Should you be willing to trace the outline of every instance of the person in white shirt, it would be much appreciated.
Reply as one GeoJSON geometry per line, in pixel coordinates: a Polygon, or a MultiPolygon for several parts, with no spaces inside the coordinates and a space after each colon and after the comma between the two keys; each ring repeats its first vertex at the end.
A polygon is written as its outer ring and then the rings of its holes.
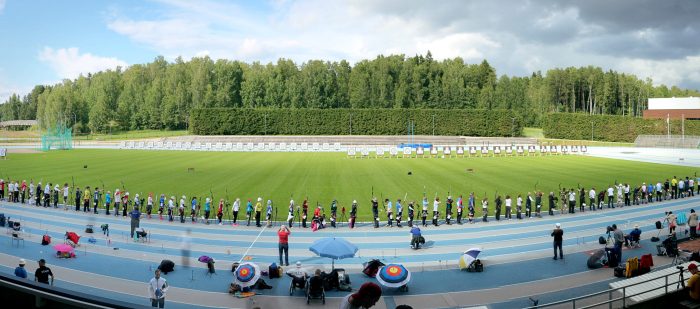
{"type": "Polygon", "coordinates": [[[689,179],[689,183],[688,192],[690,196],[694,196],[695,195],[694,191],[695,183],[693,179],[689,179]]]}
{"type": "Polygon", "coordinates": [[[49,207],[50,197],[51,188],[50,183],[48,185],[47,183],[44,189],[44,207],[49,207]]]}
{"type": "Polygon", "coordinates": [[[656,201],[658,202],[662,201],[663,190],[663,186],[661,182],[657,182],[656,187],[656,201]]]}
{"type": "Polygon", "coordinates": [[[614,194],[614,189],[610,185],[609,188],[607,189],[608,201],[607,208],[615,208],[615,205],[613,204],[614,194]]]}
{"type": "Polygon", "coordinates": [[[616,184],[617,194],[616,204],[621,207],[623,206],[623,186],[622,184],[618,184],[617,186],[616,184]]]}
{"type": "Polygon", "coordinates": [[[166,280],[160,276],[161,271],[158,269],[156,269],[154,278],[149,281],[149,297],[151,301],[152,307],[164,308],[165,297],[169,287],[166,280]]]}
{"type": "Polygon", "coordinates": [[[484,222],[488,222],[487,218],[488,214],[488,199],[485,197],[482,201],[482,208],[483,216],[482,221],[484,222]]]}
{"type": "Polygon", "coordinates": [[[644,181],[641,187],[641,192],[642,196],[641,203],[644,204],[647,202],[647,197],[648,199],[647,192],[647,186],[645,182],[644,181]]]}
{"type": "Polygon", "coordinates": [[[589,210],[594,210],[596,209],[595,204],[596,192],[594,187],[592,187],[588,194],[589,196],[589,200],[590,204],[589,206],[589,210]]]}
{"type": "Polygon", "coordinates": [[[624,205],[627,206],[631,206],[630,195],[630,188],[629,184],[624,184],[624,205]]]}
{"type": "Polygon", "coordinates": [[[507,220],[511,220],[511,214],[512,200],[510,196],[511,195],[506,195],[505,200],[505,216],[507,220]]]}
{"type": "MultiPolygon", "coordinates": [[[[120,207],[121,201],[121,197],[122,197],[120,189],[116,188],[118,189],[115,189],[114,198],[114,206],[115,216],[118,216],[119,214],[120,207]]],[[[126,207],[126,205],[123,206],[126,207]]]]}
{"type": "Polygon", "coordinates": [[[29,190],[29,204],[31,204],[31,201],[36,198],[35,193],[35,186],[32,179],[31,181],[30,179],[29,190]]]}
{"type": "Polygon", "coordinates": [[[149,193],[147,200],[147,205],[146,210],[148,219],[150,219],[153,208],[153,193],[149,193]]]}
{"type": "Polygon", "coordinates": [[[65,183],[63,189],[64,209],[65,207],[67,211],[68,204],[67,202],[69,194],[69,187],[67,183],[65,183]]]}
{"type": "MultiPolygon", "coordinates": [[[[236,199],[233,205],[233,225],[237,225],[237,217],[239,212],[240,204],[240,198],[236,198],[236,199]]],[[[291,228],[291,225],[290,226],[291,228]]]]}
{"type": "Polygon", "coordinates": [[[516,218],[518,219],[522,219],[522,208],[523,200],[521,196],[522,195],[518,195],[516,202],[516,218]]]}
{"type": "Polygon", "coordinates": [[[176,197],[172,196],[171,197],[168,201],[168,213],[169,221],[171,222],[174,220],[173,217],[175,205],[175,198],[176,197]]]}
{"type": "Polygon", "coordinates": [[[573,188],[571,188],[569,193],[568,195],[569,213],[571,214],[575,213],[576,194],[573,188]]]}
{"type": "Polygon", "coordinates": [[[433,210],[433,219],[432,221],[434,226],[439,226],[438,222],[439,214],[439,203],[440,205],[439,197],[436,197],[434,201],[433,210]]]}

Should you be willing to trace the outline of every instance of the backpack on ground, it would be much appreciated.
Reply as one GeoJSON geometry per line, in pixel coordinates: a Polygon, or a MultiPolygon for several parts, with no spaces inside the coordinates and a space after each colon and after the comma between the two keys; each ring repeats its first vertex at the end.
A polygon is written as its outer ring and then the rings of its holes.
{"type": "Polygon", "coordinates": [[[43,245],[49,245],[51,242],[51,238],[48,234],[44,234],[46,235],[43,235],[41,243],[43,245]]]}
{"type": "Polygon", "coordinates": [[[598,240],[599,242],[599,244],[607,244],[607,242],[605,238],[606,237],[600,236],[598,240]]]}
{"type": "Polygon", "coordinates": [[[279,268],[276,263],[273,262],[269,267],[268,270],[268,274],[270,279],[277,278],[279,278],[279,268]]]}
{"type": "Polygon", "coordinates": [[[624,266],[621,265],[614,268],[614,276],[617,277],[621,278],[625,277],[625,270],[626,270],[625,266],[624,266]]]}
{"type": "Polygon", "coordinates": [[[632,258],[628,258],[625,264],[625,276],[628,278],[632,277],[637,275],[637,271],[639,268],[639,258],[637,257],[630,257],[632,258]]]}

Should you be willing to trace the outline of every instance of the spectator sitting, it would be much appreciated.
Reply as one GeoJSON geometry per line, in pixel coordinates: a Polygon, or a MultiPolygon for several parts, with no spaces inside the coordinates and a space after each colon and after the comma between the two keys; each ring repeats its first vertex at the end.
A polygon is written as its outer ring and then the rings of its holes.
{"type": "Polygon", "coordinates": [[[15,270],[14,274],[18,277],[26,279],[28,275],[26,269],[24,268],[26,264],[26,263],[25,259],[20,259],[19,264],[19,265],[15,270]]]}
{"type": "Polygon", "coordinates": [[[291,269],[287,271],[287,274],[293,278],[294,285],[300,288],[304,288],[305,286],[305,282],[307,278],[307,274],[306,272],[302,267],[301,261],[297,261],[296,263],[296,267],[295,269],[291,269]]]}
{"type": "Polygon", "coordinates": [[[635,225],[633,230],[627,235],[625,237],[625,245],[626,247],[635,246],[633,247],[638,248],[640,247],[639,243],[641,234],[643,232],[639,229],[639,225],[635,225]]]}

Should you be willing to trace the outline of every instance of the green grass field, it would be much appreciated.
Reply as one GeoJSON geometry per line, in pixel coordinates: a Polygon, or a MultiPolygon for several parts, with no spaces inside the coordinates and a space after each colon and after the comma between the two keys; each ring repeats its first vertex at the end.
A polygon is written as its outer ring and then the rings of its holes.
{"type": "Polygon", "coordinates": [[[312,206],[319,202],[327,208],[333,198],[348,209],[353,198],[358,200],[363,220],[369,217],[372,192],[379,198],[403,199],[406,194],[409,200],[419,200],[425,192],[431,200],[437,193],[443,201],[449,192],[454,196],[475,192],[479,199],[485,195],[492,201],[495,193],[515,195],[538,189],[546,192],[555,191],[560,187],[593,186],[599,189],[616,181],[636,184],[674,176],[692,176],[696,169],[676,166],[578,156],[454,158],[442,159],[350,159],[341,153],[251,153],[102,150],[73,150],[31,154],[10,154],[7,160],[0,160],[0,176],[6,179],[65,183],[70,185],[74,176],[76,186],[101,186],[102,181],[111,192],[121,186],[121,181],[131,194],[152,192],[178,196],[206,196],[211,189],[216,200],[227,196],[231,199],[239,197],[243,200],[261,197],[272,200],[281,208],[279,218],[283,218],[291,196],[299,204],[307,195],[312,206]]]}

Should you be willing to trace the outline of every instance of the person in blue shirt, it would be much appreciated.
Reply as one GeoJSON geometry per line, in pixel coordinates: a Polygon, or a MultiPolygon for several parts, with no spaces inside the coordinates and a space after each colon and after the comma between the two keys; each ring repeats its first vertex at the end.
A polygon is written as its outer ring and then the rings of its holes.
{"type": "Polygon", "coordinates": [[[396,204],[396,219],[397,227],[402,227],[401,225],[401,221],[402,213],[403,209],[401,203],[401,199],[397,199],[396,204]]]}
{"type": "Polygon", "coordinates": [[[204,209],[205,213],[205,223],[208,224],[209,224],[209,218],[211,207],[211,200],[208,196],[205,201],[205,205],[204,209]]]}
{"type": "Polygon", "coordinates": [[[19,264],[19,265],[15,270],[14,275],[15,273],[15,276],[26,279],[28,276],[26,269],[23,267],[27,264],[26,263],[25,259],[20,259],[19,264]]]}
{"type": "Polygon", "coordinates": [[[196,212],[197,204],[198,202],[196,197],[193,197],[191,201],[191,211],[190,216],[191,214],[191,222],[194,223],[196,219],[196,212]]]}
{"type": "Polygon", "coordinates": [[[253,207],[252,203],[250,199],[248,199],[246,210],[247,222],[247,226],[250,226],[250,224],[252,217],[253,207]]]}
{"type": "Polygon", "coordinates": [[[129,212],[131,231],[130,237],[133,239],[134,237],[134,233],[135,229],[139,227],[140,223],[140,216],[141,214],[137,206],[134,206],[133,211],[129,212]]]}
{"type": "Polygon", "coordinates": [[[410,232],[412,236],[411,245],[413,249],[418,249],[420,246],[421,231],[419,227],[416,225],[415,225],[411,228],[410,232]]]}
{"type": "Polygon", "coordinates": [[[110,215],[109,208],[110,208],[111,200],[111,191],[107,191],[107,192],[105,195],[105,203],[106,215],[110,215]]]}

